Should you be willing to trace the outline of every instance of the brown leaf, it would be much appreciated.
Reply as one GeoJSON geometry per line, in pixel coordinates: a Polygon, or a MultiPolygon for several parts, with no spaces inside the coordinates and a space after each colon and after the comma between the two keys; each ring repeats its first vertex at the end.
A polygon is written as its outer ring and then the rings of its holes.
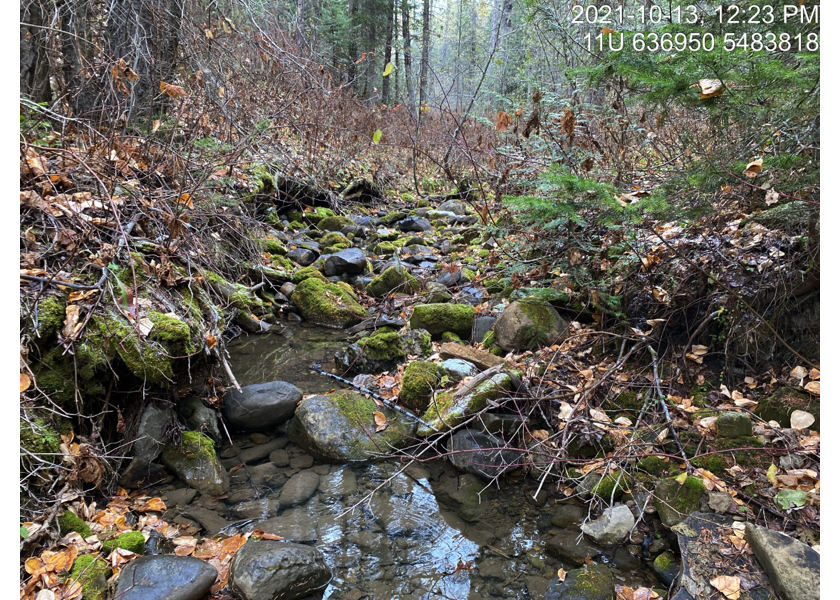
{"type": "Polygon", "coordinates": [[[573,138],[575,134],[574,129],[576,121],[573,111],[571,109],[567,109],[561,119],[560,125],[563,132],[569,139],[573,138]]]}
{"type": "Polygon", "coordinates": [[[160,497],[156,497],[148,500],[140,507],[134,510],[139,513],[152,512],[164,512],[168,509],[160,497]]]}
{"type": "Polygon", "coordinates": [[[709,581],[710,585],[719,591],[729,600],[737,600],[740,596],[740,578],[736,576],[727,576],[721,575],[709,581]]]}
{"type": "Polygon", "coordinates": [[[161,81],[160,84],[160,89],[161,93],[165,94],[170,97],[174,99],[186,97],[187,95],[186,91],[182,87],[161,81]]]}
{"type": "Polygon", "coordinates": [[[182,193],[175,202],[180,205],[183,205],[190,209],[194,209],[194,206],[191,194],[187,193],[182,193]]]}
{"type": "Polygon", "coordinates": [[[20,373],[20,393],[26,391],[31,385],[31,380],[28,375],[24,373],[20,373]]]}
{"type": "Polygon", "coordinates": [[[743,173],[746,177],[751,178],[755,178],[759,174],[763,167],[763,158],[758,158],[748,164],[743,173]]]}
{"type": "Polygon", "coordinates": [[[67,305],[65,311],[66,314],[62,331],[62,336],[66,339],[75,339],[76,334],[78,333],[83,325],[83,323],[79,323],[79,316],[80,307],[77,305],[67,305]]]}
{"type": "Polygon", "coordinates": [[[809,392],[816,395],[820,395],[820,381],[811,381],[803,387],[809,392]]]}
{"type": "Polygon", "coordinates": [[[504,132],[509,126],[512,121],[512,116],[504,111],[499,110],[497,114],[497,120],[495,128],[497,132],[504,132]]]}
{"type": "Polygon", "coordinates": [[[383,413],[379,411],[374,411],[374,419],[377,426],[376,431],[378,433],[383,431],[387,429],[389,425],[387,418],[383,413]]]}

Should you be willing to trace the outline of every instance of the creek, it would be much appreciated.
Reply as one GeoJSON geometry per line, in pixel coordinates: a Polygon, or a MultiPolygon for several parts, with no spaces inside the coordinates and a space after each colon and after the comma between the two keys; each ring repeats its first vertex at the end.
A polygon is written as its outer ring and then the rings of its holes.
{"type": "MultiPolygon", "coordinates": [[[[237,434],[232,438],[237,450],[227,445],[220,452],[231,472],[231,490],[225,502],[199,497],[193,502],[232,522],[222,533],[260,529],[292,541],[315,545],[323,552],[334,576],[322,598],[345,599],[449,598],[454,599],[543,599],[548,584],[560,568],[573,569],[578,565],[564,563],[547,551],[548,541],[562,531],[551,522],[556,508],[552,499],[538,507],[528,498],[536,493],[538,482],[524,476],[505,478],[499,487],[484,481],[479,503],[462,488],[476,485],[477,477],[457,472],[448,460],[337,465],[320,463],[286,438],[280,430],[261,436],[237,434]],[[302,504],[277,510],[276,502],[290,477],[307,470],[319,475],[317,487],[302,504]],[[279,449],[244,468],[232,469],[236,453],[255,448],[261,441],[279,449]],[[242,505],[261,497],[267,501],[251,512],[240,510],[242,505]]],[[[228,344],[231,366],[241,386],[281,379],[298,386],[305,395],[326,393],[340,384],[310,371],[308,365],[320,361],[329,370],[332,353],[347,344],[344,332],[305,324],[290,325],[285,335],[246,336],[228,344]]],[[[608,556],[592,557],[609,565],[618,583],[635,587],[657,587],[654,575],[621,546],[608,556]]],[[[176,482],[155,490],[166,500],[183,493],[183,484],[176,482]]],[[[189,523],[183,516],[195,517],[188,509],[174,520],[189,523]]],[[[568,527],[579,535],[579,524],[568,527]]],[[[173,507],[171,517],[180,512],[173,507]]]]}

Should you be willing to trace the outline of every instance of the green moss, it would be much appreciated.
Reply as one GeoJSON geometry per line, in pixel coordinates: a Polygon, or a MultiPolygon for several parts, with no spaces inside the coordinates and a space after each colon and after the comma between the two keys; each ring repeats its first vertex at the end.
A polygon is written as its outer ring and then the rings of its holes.
{"type": "Polygon", "coordinates": [[[690,459],[692,466],[705,469],[717,475],[723,475],[729,466],[725,458],[717,454],[713,454],[690,459]]]}
{"type": "Polygon", "coordinates": [[[404,192],[400,194],[400,198],[405,202],[410,202],[414,200],[414,195],[408,192],[404,192]]]}
{"type": "Polygon", "coordinates": [[[707,386],[703,385],[696,385],[691,389],[690,393],[690,397],[693,398],[692,405],[701,408],[705,408],[708,404],[708,395],[707,386]]]}
{"type": "Polygon", "coordinates": [[[462,341],[460,337],[455,333],[449,331],[445,331],[441,336],[441,342],[448,342],[461,343],[462,341]]]}
{"type": "Polygon", "coordinates": [[[103,553],[110,554],[114,549],[118,548],[125,549],[140,555],[144,554],[145,544],[145,539],[142,533],[138,531],[129,531],[120,535],[115,539],[104,542],[102,546],[103,553]]]}
{"type": "Polygon", "coordinates": [[[292,295],[292,301],[301,312],[306,320],[328,326],[343,328],[360,322],[367,314],[365,310],[353,297],[349,292],[340,286],[328,283],[315,277],[309,277],[299,284],[292,295]]]}
{"type": "Polygon", "coordinates": [[[393,255],[397,247],[393,243],[385,241],[380,241],[368,247],[370,251],[376,254],[383,255],[393,255]]]}
{"type": "Polygon", "coordinates": [[[631,390],[625,390],[613,398],[607,401],[607,407],[616,410],[620,410],[632,413],[638,413],[642,408],[644,401],[643,397],[631,390]]]}
{"type": "Polygon", "coordinates": [[[217,459],[213,441],[208,437],[200,433],[192,431],[183,431],[181,442],[178,446],[169,445],[164,449],[163,454],[164,461],[174,461],[177,455],[181,455],[194,462],[205,460],[213,462],[217,459]]]}
{"type": "Polygon", "coordinates": [[[57,296],[46,296],[40,300],[37,306],[37,313],[38,321],[37,332],[40,337],[45,338],[57,333],[62,327],[66,315],[65,308],[65,302],[57,296]]]}
{"type": "Polygon", "coordinates": [[[489,257],[490,255],[490,251],[485,249],[483,249],[478,252],[478,258],[480,259],[484,259],[489,257]]]}
{"type": "Polygon", "coordinates": [[[88,525],[79,517],[68,510],[65,510],[64,514],[58,518],[58,522],[61,535],[64,536],[72,532],[78,533],[84,538],[90,537],[93,533],[88,525]]]}
{"type": "Polygon", "coordinates": [[[387,214],[379,219],[380,222],[384,224],[392,224],[405,218],[406,217],[406,213],[399,211],[392,211],[387,214]]]}
{"type": "Polygon", "coordinates": [[[43,456],[47,460],[57,462],[60,457],[51,455],[56,455],[60,453],[59,445],[61,443],[58,431],[51,425],[39,417],[32,417],[30,422],[20,419],[20,446],[32,453],[39,456],[43,456]]]}
{"type": "Polygon", "coordinates": [[[366,286],[366,292],[373,297],[383,297],[392,292],[412,294],[417,292],[420,288],[419,281],[404,270],[398,270],[392,265],[376,277],[366,286]]]}
{"type": "Polygon", "coordinates": [[[107,581],[111,574],[111,567],[106,561],[93,555],[85,555],[77,557],[69,577],[69,581],[76,581],[82,584],[82,594],[85,600],[101,600],[106,597],[108,586],[107,581]]]}
{"type": "Polygon", "coordinates": [[[267,253],[273,255],[286,256],[288,249],[280,242],[273,239],[261,239],[259,243],[262,250],[267,253]]]}
{"type": "Polygon", "coordinates": [[[400,335],[395,332],[384,332],[375,334],[360,340],[358,344],[367,355],[374,359],[386,361],[404,359],[406,355],[402,345],[400,335]]]}
{"type": "Polygon", "coordinates": [[[173,353],[183,355],[191,355],[201,350],[199,336],[194,334],[186,323],[176,316],[152,311],[148,316],[154,325],[149,335],[149,339],[159,341],[167,344],[169,350],[173,353]]]}
{"type": "Polygon", "coordinates": [[[104,352],[110,353],[115,352],[130,371],[137,377],[156,384],[166,384],[173,378],[173,359],[157,344],[153,344],[139,338],[136,330],[114,313],[109,312],[104,315],[96,315],[91,321],[91,330],[86,341],[92,345],[101,344],[104,352]]]}
{"type": "Polygon", "coordinates": [[[495,334],[493,330],[489,330],[484,336],[481,343],[482,347],[486,349],[489,349],[495,345],[495,334]]]}
{"type": "Polygon", "coordinates": [[[303,223],[298,220],[293,220],[289,222],[288,228],[296,231],[302,229],[306,226],[303,223]]]}
{"type": "Polygon", "coordinates": [[[738,448],[759,448],[755,450],[742,450],[729,453],[741,467],[751,468],[756,467],[766,467],[768,460],[764,451],[760,449],[764,444],[760,438],[752,436],[741,436],[743,437],[728,438],[716,437],[712,444],[712,448],[717,451],[726,451],[738,448]]]}
{"type": "Polygon", "coordinates": [[[467,281],[472,282],[476,280],[476,272],[468,268],[462,268],[462,275],[467,281]]]}
{"type": "Polygon", "coordinates": [[[432,394],[444,375],[444,370],[436,363],[425,361],[414,361],[408,365],[404,373],[402,387],[399,394],[400,401],[406,406],[417,411],[422,411],[426,409],[432,394]]]}
{"type": "Polygon", "coordinates": [[[675,563],[675,558],[672,552],[662,552],[654,561],[654,565],[662,572],[669,570],[675,563]]]}
{"type": "Polygon", "coordinates": [[[760,400],[759,404],[755,409],[755,414],[766,421],[775,420],[784,428],[790,428],[790,416],[794,410],[801,410],[813,414],[816,420],[810,429],[816,431],[820,431],[820,400],[812,399],[806,394],[789,387],[783,387],[764,399],[760,400]]]}
{"type": "Polygon", "coordinates": [[[447,304],[421,304],[415,306],[414,311],[410,319],[410,328],[415,329],[426,329],[433,337],[439,336],[446,331],[453,332],[466,339],[471,333],[476,310],[471,305],[447,304]]]}
{"type": "Polygon", "coordinates": [[[295,270],[296,266],[292,261],[286,258],[282,258],[275,255],[272,255],[270,262],[270,266],[276,269],[281,270],[287,273],[291,273],[295,270]]]}
{"type": "Polygon", "coordinates": [[[354,225],[354,222],[349,218],[342,216],[330,216],[319,221],[317,227],[322,231],[330,231],[335,232],[339,231],[344,227],[350,225],[354,225]]]}
{"type": "Polygon", "coordinates": [[[339,232],[331,231],[322,236],[319,241],[322,247],[335,247],[341,245],[345,248],[350,247],[350,241],[346,236],[339,232]]]}
{"type": "Polygon", "coordinates": [[[645,456],[638,461],[638,465],[639,469],[651,475],[658,476],[670,471],[672,466],[667,460],[657,456],[645,456]]]}
{"type": "Polygon", "coordinates": [[[561,305],[568,303],[570,299],[568,293],[552,288],[518,288],[510,294],[511,300],[515,300],[530,301],[534,303],[539,303],[561,305]]]}
{"type": "Polygon", "coordinates": [[[621,472],[614,473],[605,475],[595,486],[591,491],[593,495],[597,496],[608,501],[611,498],[619,498],[623,495],[624,491],[630,487],[630,480],[621,472]]]}
{"type": "Polygon", "coordinates": [[[309,266],[297,270],[292,276],[292,283],[298,284],[309,278],[313,277],[325,282],[327,281],[326,277],[322,274],[320,270],[313,266],[309,266]]]}

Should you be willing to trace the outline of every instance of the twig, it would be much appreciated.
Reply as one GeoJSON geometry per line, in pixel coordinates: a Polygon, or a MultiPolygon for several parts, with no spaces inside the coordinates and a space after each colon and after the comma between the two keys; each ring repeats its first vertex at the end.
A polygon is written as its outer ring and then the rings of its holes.
{"type": "Polygon", "coordinates": [[[692,467],[686,455],[682,445],[677,436],[667,405],[665,401],[665,397],[661,390],[658,373],[657,354],[653,347],[648,344],[648,349],[652,357],[653,365],[654,386],[668,426],[671,434],[677,446],[681,456],[686,466],[687,472],[691,472],[692,467]]]}

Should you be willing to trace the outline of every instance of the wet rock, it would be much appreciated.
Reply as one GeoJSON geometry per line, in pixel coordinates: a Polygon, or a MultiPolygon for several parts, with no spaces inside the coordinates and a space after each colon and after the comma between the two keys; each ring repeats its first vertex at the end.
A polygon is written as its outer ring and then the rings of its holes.
{"type": "Polygon", "coordinates": [[[399,400],[405,406],[416,411],[425,411],[428,406],[431,396],[440,383],[445,371],[437,363],[425,361],[413,361],[406,367],[403,378],[402,386],[399,393],[399,400]]]}
{"type": "Polygon", "coordinates": [[[474,474],[488,479],[492,479],[518,466],[522,453],[516,450],[504,449],[505,443],[495,436],[467,428],[460,430],[453,435],[447,443],[447,448],[450,462],[461,471],[474,474]]]}
{"type": "Polygon", "coordinates": [[[460,296],[461,301],[465,301],[472,306],[477,306],[486,300],[486,295],[484,291],[475,287],[470,286],[461,289],[460,296]]]}
{"type": "Polygon", "coordinates": [[[670,587],[674,580],[679,576],[680,566],[674,554],[670,551],[666,551],[657,556],[653,563],[653,569],[660,581],[665,585],[670,587]]]}
{"type": "Polygon", "coordinates": [[[278,511],[278,501],[266,498],[261,498],[237,503],[229,509],[227,514],[228,518],[232,520],[249,519],[262,520],[276,516],[278,511]]]}
{"type": "Polygon", "coordinates": [[[198,492],[195,489],[187,487],[169,491],[165,494],[166,498],[166,503],[169,508],[178,507],[184,507],[190,504],[196,496],[198,492]]]}
{"type": "Polygon", "coordinates": [[[336,284],[323,281],[315,277],[311,277],[299,283],[292,295],[292,301],[307,321],[333,328],[345,328],[356,324],[363,320],[367,314],[365,309],[358,303],[352,290],[347,284],[336,284]]]}
{"type": "Polygon", "coordinates": [[[587,557],[594,558],[601,554],[601,549],[590,542],[582,535],[573,530],[564,530],[550,539],[546,544],[546,549],[547,553],[569,563],[580,566],[584,565],[587,557]]]}
{"type": "Polygon", "coordinates": [[[282,487],[278,503],[281,508],[286,508],[296,506],[302,504],[312,496],[318,487],[320,482],[320,476],[310,471],[302,471],[292,476],[282,487]]]}
{"type": "Polygon", "coordinates": [[[748,415],[736,412],[724,412],[718,416],[716,423],[717,431],[717,435],[724,438],[732,438],[752,435],[752,423],[748,415]]]}
{"type": "Polygon", "coordinates": [[[118,579],[114,597],[123,600],[200,600],[208,593],[218,574],[216,568],[209,563],[197,558],[171,555],[156,555],[154,556],[143,556],[123,566],[118,579]]]}
{"type": "Polygon", "coordinates": [[[447,331],[457,334],[460,338],[468,338],[471,332],[475,314],[474,308],[468,305],[448,304],[421,304],[415,306],[410,321],[410,329],[425,329],[435,338],[447,331]]]}
{"type": "Polygon", "coordinates": [[[462,278],[462,271],[460,268],[453,271],[446,271],[440,274],[434,281],[448,288],[454,287],[459,284],[462,278]]]}
{"type": "Polygon", "coordinates": [[[310,543],[318,541],[317,522],[309,515],[304,507],[296,507],[284,511],[280,516],[253,523],[254,529],[260,529],[268,533],[280,536],[291,542],[310,543]]]}
{"type": "Polygon", "coordinates": [[[319,255],[317,251],[306,248],[298,247],[288,253],[287,258],[299,265],[305,267],[310,265],[316,261],[319,257],[319,255]]]}
{"type": "Polygon", "coordinates": [[[340,391],[332,394],[307,398],[302,401],[287,429],[287,435],[295,443],[314,456],[327,462],[364,461],[374,460],[385,449],[402,447],[410,442],[409,437],[414,434],[415,424],[399,413],[376,405],[373,400],[351,391],[340,391]],[[373,412],[383,412],[390,425],[383,431],[377,433],[373,412]]]}
{"type": "Polygon", "coordinates": [[[214,449],[212,440],[202,434],[187,431],[182,434],[181,444],[167,446],[162,453],[162,462],[185,482],[202,493],[213,495],[219,495],[228,491],[229,487],[228,474],[217,457],[214,449]]]}
{"type": "Polygon", "coordinates": [[[137,433],[137,438],[133,445],[132,449],[135,457],[151,462],[158,458],[162,452],[167,442],[166,431],[169,424],[175,420],[175,414],[171,409],[160,407],[151,403],[144,411],[141,417],[137,433]]]}
{"type": "Polygon", "coordinates": [[[325,561],[322,553],[316,548],[288,542],[263,540],[247,542],[236,554],[231,564],[230,575],[230,589],[241,600],[296,600],[324,589],[332,578],[331,572],[325,561]]]}
{"type": "Polygon", "coordinates": [[[807,545],[782,533],[751,524],[746,524],[746,539],[759,562],[769,578],[774,590],[785,600],[816,600],[820,598],[820,555],[807,545]]]}
{"type": "Polygon", "coordinates": [[[615,545],[621,543],[634,526],[635,519],[629,508],[624,503],[607,508],[599,518],[583,525],[580,529],[597,543],[605,545],[615,545]]]}
{"type": "Polygon", "coordinates": [[[398,222],[398,228],[404,232],[423,232],[432,230],[433,228],[428,219],[421,217],[410,217],[398,222]]]}
{"type": "Polygon", "coordinates": [[[123,472],[120,479],[119,484],[126,489],[139,489],[155,483],[160,483],[172,478],[168,473],[165,468],[159,465],[140,458],[135,457],[129,464],[123,472]]]}
{"type": "Polygon", "coordinates": [[[313,466],[314,462],[314,458],[308,454],[301,454],[291,458],[289,466],[294,469],[307,469],[313,466]]]}
{"type": "Polygon", "coordinates": [[[477,376],[464,385],[455,393],[443,393],[437,394],[422,419],[433,428],[421,425],[418,429],[417,434],[424,437],[431,435],[436,432],[452,429],[464,421],[470,414],[474,414],[486,408],[488,402],[505,396],[512,387],[512,381],[509,375],[493,369],[488,369],[477,376]]]}
{"type": "Polygon", "coordinates": [[[227,469],[241,463],[249,464],[263,459],[271,454],[275,450],[284,448],[288,441],[284,436],[280,438],[276,438],[265,444],[260,444],[240,451],[231,458],[222,460],[222,463],[227,469]]]}
{"type": "Polygon", "coordinates": [[[406,354],[400,334],[390,331],[371,335],[362,339],[335,353],[335,364],[343,373],[379,373],[396,368],[397,364],[405,360],[406,354]]]}
{"type": "Polygon", "coordinates": [[[579,526],[581,521],[588,511],[582,506],[568,501],[555,506],[551,521],[552,525],[563,528],[579,526]]]}
{"type": "Polygon", "coordinates": [[[244,386],[240,392],[234,390],[225,395],[222,414],[228,427],[234,430],[248,431],[269,429],[284,422],[293,416],[296,405],[302,398],[302,392],[295,386],[289,383],[281,381],[275,381],[266,383],[244,386]]]}
{"type": "Polygon", "coordinates": [[[204,403],[200,397],[192,396],[181,401],[179,409],[186,422],[187,426],[192,430],[203,433],[212,439],[217,446],[222,444],[223,440],[219,427],[216,411],[211,408],[204,403]]]}
{"type": "Polygon", "coordinates": [[[465,360],[456,358],[446,360],[440,365],[452,381],[458,382],[468,377],[475,376],[478,372],[478,370],[474,364],[465,360]]]}
{"type": "Polygon", "coordinates": [[[507,351],[532,349],[536,347],[560,343],[568,337],[568,325],[554,308],[548,305],[516,301],[509,305],[494,325],[495,341],[503,349],[507,351]]]}
{"type": "Polygon", "coordinates": [[[285,467],[289,465],[290,461],[289,453],[284,449],[279,449],[271,452],[269,456],[271,463],[280,468],[285,467]]]}
{"type": "Polygon", "coordinates": [[[479,521],[489,505],[494,495],[492,488],[488,488],[486,483],[474,475],[470,474],[465,474],[455,477],[444,477],[434,489],[438,500],[455,511],[457,515],[466,521],[471,522],[479,521]]]}
{"type": "Polygon", "coordinates": [[[367,267],[367,260],[363,252],[357,248],[348,248],[327,256],[324,263],[324,274],[328,277],[347,274],[352,275],[361,274],[365,272],[367,267]]]}
{"type": "Polygon", "coordinates": [[[587,565],[586,567],[568,572],[564,581],[560,582],[557,578],[550,583],[545,595],[545,600],[612,600],[614,596],[614,578],[608,567],[604,565],[587,565]]]}
{"type": "Polygon", "coordinates": [[[278,487],[287,481],[286,474],[277,467],[271,463],[264,463],[251,468],[251,474],[252,482],[257,485],[266,485],[270,487],[278,487]]]}
{"type": "Polygon", "coordinates": [[[470,340],[474,343],[480,343],[483,341],[484,337],[492,328],[497,320],[496,317],[488,316],[480,316],[475,318],[472,332],[470,340]]]}
{"type": "Polygon", "coordinates": [[[654,493],[654,505],[664,525],[671,527],[682,521],[691,512],[698,509],[702,498],[706,490],[701,479],[688,476],[683,484],[672,478],[664,479],[657,483],[654,493]]]}
{"type": "Polygon", "coordinates": [[[270,442],[272,438],[269,436],[262,433],[257,432],[249,435],[248,439],[255,444],[265,444],[270,442]]]}

